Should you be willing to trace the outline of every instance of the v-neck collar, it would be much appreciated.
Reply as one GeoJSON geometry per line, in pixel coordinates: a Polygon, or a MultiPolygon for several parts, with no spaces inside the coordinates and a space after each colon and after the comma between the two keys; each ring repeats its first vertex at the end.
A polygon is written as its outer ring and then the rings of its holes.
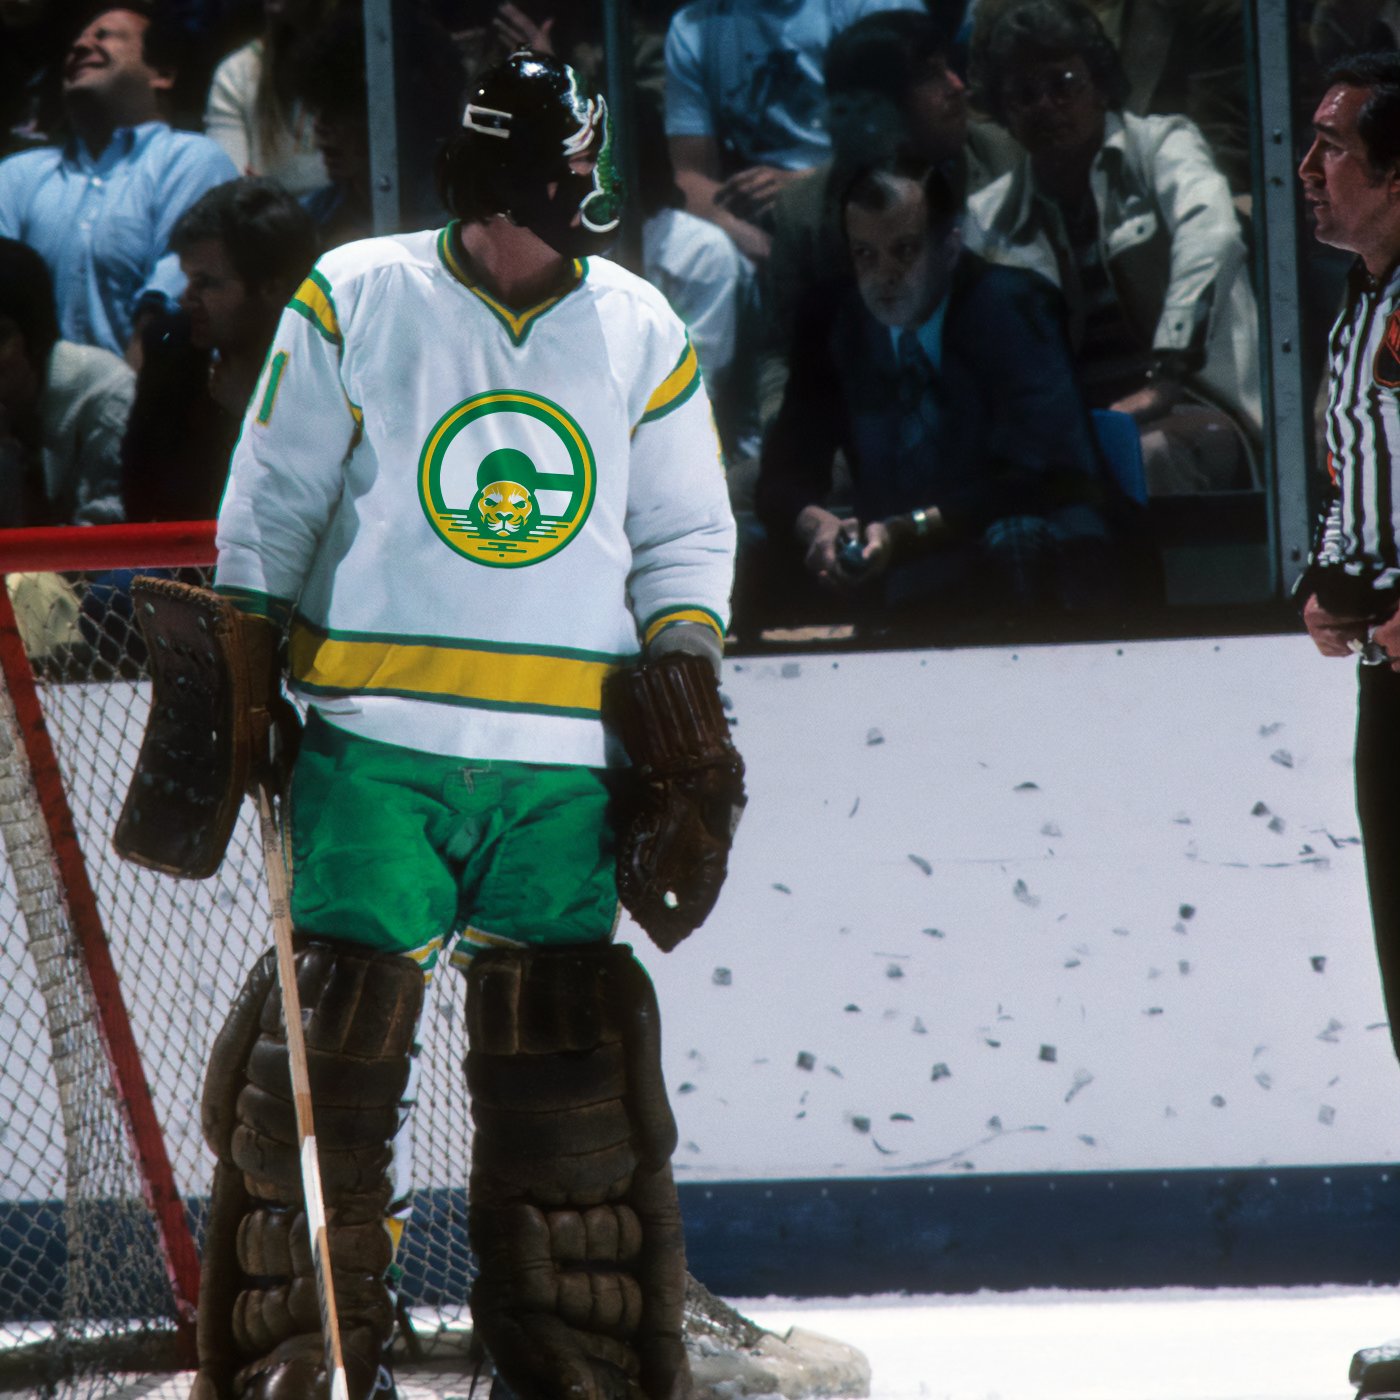
{"type": "Polygon", "coordinates": [[[539,319],[582,285],[588,274],[587,259],[573,259],[573,280],[567,287],[539,304],[519,311],[513,310],[492,296],[471,277],[458,250],[457,236],[460,220],[454,220],[440,232],[437,247],[442,264],[456,280],[481,301],[503,326],[515,346],[522,345],[539,319]]]}

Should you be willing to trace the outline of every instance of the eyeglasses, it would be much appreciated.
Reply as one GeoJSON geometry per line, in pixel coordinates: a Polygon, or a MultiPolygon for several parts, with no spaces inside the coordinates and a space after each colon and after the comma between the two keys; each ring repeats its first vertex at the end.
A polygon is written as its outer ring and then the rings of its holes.
{"type": "Polygon", "coordinates": [[[1046,100],[1054,106],[1064,106],[1087,89],[1091,83],[1089,77],[1083,73],[1072,69],[1064,70],[1039,77],[1010,79],[1003,87],[1002,94],[1004,105],[1010,110],[1027,110],[1046,100]]]}

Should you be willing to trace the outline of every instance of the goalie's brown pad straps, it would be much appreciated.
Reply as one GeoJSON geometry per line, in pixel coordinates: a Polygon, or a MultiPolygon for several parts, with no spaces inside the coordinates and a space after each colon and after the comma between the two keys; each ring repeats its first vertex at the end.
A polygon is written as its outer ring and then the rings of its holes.
{"type": "Polygon", "coordinates": [[[190,1400],[221,1400],[232,1395],[232,1380],[241,1362],[233,1332],[233,1314],[243,1281],[237,1262],[237,1237],[240,1225],[254,1204],[230,1155],[238,1099],[251,1050],[258,1037],[260,1018],[269,990],[276,989],[275,956],[271,951],[256,960],[232,1005],[211,1050],[202,1092],[201,1122],[206,1144],[218,1158],[203,1236],[196,1333],[199,1370],[190,1400]]]}
{"type": "Polygon", "coordinates": [[[560,1395],[627,1400],[676,1400],[690,1394],[691,1384],[681,1336],[685,1280],[683,1234],[669,1163],[676,1132],[661,1078],[656,1001],[650,982],[627,946],[593,945],[567,949],[491,950],[476,955],[468,973],[468,1081],[475,1124],[469,1197],[469,1227],[480,1270],[472,1295],[473,1322],[504,1381],[521,1400],[553,1400],[560,1395]]]}
{"type": "Polygon", "coordinates": [[[245,719],[254,700],[250,668],[242,645],[239,613],[227,600],[209,591],[172,580],[139,578],[132,585],[133,609],[147,645],[154,694],[147,729],[113,839],[117,852],[128,860],[173,875],[200,879],[215,873],[227,847],[247,782],[251,740],[245,719]]]}
{"type": "MultiPolygon", "coordinates": [[[[313,1258],[303,1203],[296,1128],[280,995],[269,977],[260,1001],[250,981],[217,1041],[205,1094],[203,1120],[211,1136],[227,1131],[220,1155],[244,1203],[230,1255],[205,1259],[205,1271],[218,1267],[234,1282],[210,1287],[230,1315],[199,1321],[211,1342],[208,1360],[201,1349],[201,1372],[216,1395],[265,1400],[307,1396],[326,1386],[313,1258]]],[[[394,1322],[392,1298],[384,1277],[392,1261],[392,1242],[384,1222],[392,1191],[392,1142],[410,1069],[423,995],[423,970],[411,960],[349,944],[301,941],[296,957],[334,1278],[343,1346],[353,1400],[369,1395],[394,1322]]]]}

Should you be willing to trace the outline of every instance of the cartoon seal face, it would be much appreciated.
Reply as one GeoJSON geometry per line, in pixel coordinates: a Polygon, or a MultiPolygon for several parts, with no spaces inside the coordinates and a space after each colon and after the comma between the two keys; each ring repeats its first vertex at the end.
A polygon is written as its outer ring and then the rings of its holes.
{"type": "Polygon", "coordinates": [[[476,499],[475,506],[483,529],[501,536],[518,535],[524,527],[535,509],[528,489],[514,481],[496,481],[485,486],[476,499]]]}

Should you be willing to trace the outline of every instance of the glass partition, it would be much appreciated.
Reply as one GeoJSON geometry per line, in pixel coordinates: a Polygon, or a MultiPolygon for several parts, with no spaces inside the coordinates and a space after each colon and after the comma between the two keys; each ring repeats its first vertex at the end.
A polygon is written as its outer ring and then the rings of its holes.
{"type": "MultiPolygon", "coordinates": [[[[1165,9],[1130,0],[982,0],[959,13],[913,0],[866,0],[852,5],[499,0],[244,0],[181,8],[147,35],[152,70],[184,75],[153,93],[165,119],[212,137],[229,156],[222,173],[277,181],[312,222],[318,249],[373,233],[444,225],[433,160],[479,74],[520,44],[555,51],[610,97],[618,134],[610,157],[633,191],[616,256],[657,285],[687,323],[714,408],[741,539],[733,640],[742,649],[849,638],[862,646],[1290,627],[1287,592],[1305,560],[1320,490],[1314,427],[1325,340],[1347,260],[1315,243],[1301,221],[1295,174],[1326,65],[1342,50],[1387,40],[1383,15],[1359,3],[1207,0],[1165,9]]],[[[114,258],[150,265],[107,279],[124,301],[107,342],[74,309],[85,273],[53,264],[63,339],[87,339],[141,367],[128,389],[129,422],[108,414],[102,513],[35,486],[35,448],[12,435],[5,526],[211,513],[247,386],[235,371],[258,356],[220,346],[168,240],[178,221],[173,206],[114,258]]],[[[6,6],[7,152],[26,156],[76,139],[63,65],[78,39],[45,7],[6,6]]],[[[6,227],[49,259],[52,228],[6,227]]],[[[245,289],[271,283],[254,255],[240,258],[245,289]]],[[[211,170],[169,197],[183,204],[216,181],[211,170]]]]}

